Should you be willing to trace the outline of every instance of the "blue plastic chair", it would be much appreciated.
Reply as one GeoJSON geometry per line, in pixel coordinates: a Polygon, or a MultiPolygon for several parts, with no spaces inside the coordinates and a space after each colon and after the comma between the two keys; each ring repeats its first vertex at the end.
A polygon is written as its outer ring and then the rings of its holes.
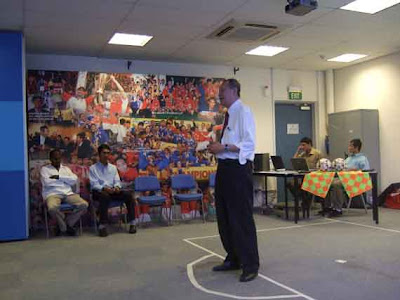
{"type": "MultiPolygon", "coordinates": [[[[43,208],[44,213],[46,230],[46,237],[48,240],[49,236],[49,230],[48,217],[48,213],[47,204],[45,200],[43,200],[43,204],[44,210],[43,208]]],[[[73,212],[76,207],[73,205],[66,203],[61,203],[59,207],[59,210],[67,214],[70,212],[73,212]]],[[[72,185],[72,189],[75,193],[80,194],[79,184],[78,180],[77,182],[73,187],[72,185]]],[[[80,229],[79,233],[81,236],[83,231],[82,228],[82,215],[79,220],[80,229]]]]}
{"type": "MultiPolygon", "coordinates": [[[[109,210],[110,208],[119,207],[120,209],[120,215],[124,215],[125,229],[127,229],[127,223],[128,225],[127,217],[127,213],[123,214],[123,210],[126,209],[126,204],[122,201],[110,201],[108,206],[109,210]]],[[[98,232],[98,221],[96,209],[97,208],[93,202],[97,202],[97,199],[94,199],[93,195],[93,191],[91,191],[90,196],[90,205],[92,213],[94,224],[95,233],[97,234],[98,232]]],[[[122,228],[121,224],[121,220],[120,219],[119,224],[120,228],[122,228]]]]}
{"type": "MultiPolygon", "coordinates": [[[[59,207],[59,210],[62,212],[66,213],[73,212],[76,207],[73,205],[66,203],[61,203],[59,207]]],[[[46,237],[49,238],[49,229],[47,213],[48,214],[47,204],[48,203],[44,202],[44,212],[46,231],[46,237]]],[[[80,217],[79,221],[80,229],[79,233],[82,235],[82,220],[80,217]]]]}
{"type": "MultiPolygon", "coordinates": [[[[162,205],[166,203],[166,197],[161,194],[161,190],[160,183],[156,176],[142,176],[135,179],[135,192],[143,193],[146,192],[150,192],[152,195],[141,195],[137,197],[139,204],[149,205],[151,207],[160,207],[160,221],[162,218],[162,205]]],[[[169,220],[171,219],[171,215],[168,216],[167,224],[169,225],[169,220]]]]}
{"type": "MultiPolygon", "coordinates": [[[[198,189],[197,184],[193,176],[189,174],[178,174],[180,175],[175,175],[171,177],[171,182],[172,194],[174,202],[174,206],[182,202],[199,201],[201,202],[202,208],[203,222],[205,222],[205,212],[204,208],[203,195],[202,190],[198,189]],[[182,193],[183,190],[186,193],[182,193]]],[[[176,216],[176,210],[175,212],[175,218],[176,216]]]]}

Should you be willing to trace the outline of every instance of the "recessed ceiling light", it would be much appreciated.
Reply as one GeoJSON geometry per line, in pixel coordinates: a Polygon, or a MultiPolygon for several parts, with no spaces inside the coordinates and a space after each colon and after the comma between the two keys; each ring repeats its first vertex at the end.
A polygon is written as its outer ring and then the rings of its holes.
{"type": "Polygon", "coordinates": [[[354,11],[363,13],[374,14],[385,9],[400,3],[400,0],[357,0],[339,8],[346,10],[354,11]]]}
{"type": "Polygon", "coordinates": [[[345,54],[329,59],[328,60],[328,61],[341,62],[351,62],[365,57],[368,55],[360,54],[345,54]]]}
{"type": "Polygon", "coordinates": [[[270,56],[273,56],[285,51],[289,49],[289,48],[273,46],[260,46],[247,52],[245,53],[249,55],[270,56]]]}
{"type": "Polygon", "coordinates": [[[133,34],[119,33],[115,33],[108,43],[111,44],[123,45],[136,46],[142,46],[146,45],[148,41],[150,41],[153,37],[154,36],[141,35],[133,34]]]}

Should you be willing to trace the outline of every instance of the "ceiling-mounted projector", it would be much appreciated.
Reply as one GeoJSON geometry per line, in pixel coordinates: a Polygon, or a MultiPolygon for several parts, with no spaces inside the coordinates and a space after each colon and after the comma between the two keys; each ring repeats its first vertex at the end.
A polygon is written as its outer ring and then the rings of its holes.
{"type": "Polygon", "coordinates": [[[314,10],[318,7],[318,2],[315,0],[287,0],[288,3],[285,8],[285,13],[290,14],[298,16],[302,16],[314,10]]]}

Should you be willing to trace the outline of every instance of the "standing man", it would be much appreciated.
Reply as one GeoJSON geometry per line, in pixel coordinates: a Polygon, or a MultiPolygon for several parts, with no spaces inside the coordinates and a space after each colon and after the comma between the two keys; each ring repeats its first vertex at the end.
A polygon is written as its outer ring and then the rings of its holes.
{"type": "Polygon", "coordinates": [[[246,282],[254,279],[258,276],[259,262],[256,229],[253,217],[253,186],[252,163],[254,159],[255,141],[255,124],[251,110],[240,101],[240,83],[235,79],[229,79],[224,81],[219,90],[219,97],[221,104],[227,108],[220,142],[211,143],[208,147],[209,151],[216,155],[218,159],[218,164],[215,189],[218,226],[222,243],[227,253],[225,260],[222,264],[214,267],[212,271],[228,271],[242,268],[243,272],[240,277],[240,282],[246,282]]]}
{"type": "Polygon", "coordinates": [[[72,236],[76,236],[76,230],[74,226],[79,219],[81,215],[85,213],[89,204],[77,194],[73,192],[71,187],[77,184],[77,176],[67,167],[61,164],[61,154],[60,150],[52,150],[50,153],[50,158],[51,164],[42,167],[41,172],[42,192],[43,198],[46,202],[48,210],[50,215],[56,218],[61,234],[65,233],[72,236]],[[65,220],[65,215],[59,209],[61,202],[65,202],[76,207],[73,212],[65,220]]]}
{"type": "Polygon", "coordinates": [[[100,161],[90,167],[89,177],[94,200],[99,202],[100,225],[99,226],[99,236],[104,237],[108,236],[106,225],[108,222],[108,206],[111,201],[124,201],[128,211],[128,220],[130,224],[129,233],[133,234],[136,233],[134,210],[134,200],[130,192],[121,190],[121,183],[117,168],[108,162],[111,153],[110,148],[107,144],[103,144],[98,147],[99,160],[100,161]]]}

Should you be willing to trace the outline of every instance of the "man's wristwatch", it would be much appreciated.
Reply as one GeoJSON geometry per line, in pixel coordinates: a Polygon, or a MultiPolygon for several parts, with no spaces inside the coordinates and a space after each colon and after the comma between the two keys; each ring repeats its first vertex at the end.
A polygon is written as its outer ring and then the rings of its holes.
{"type": "Polygon", "coordinates": [[[229,151],[228,148],[228,144],[225,144],[224,147],[224,151],[228,152],[229,151]]]}

